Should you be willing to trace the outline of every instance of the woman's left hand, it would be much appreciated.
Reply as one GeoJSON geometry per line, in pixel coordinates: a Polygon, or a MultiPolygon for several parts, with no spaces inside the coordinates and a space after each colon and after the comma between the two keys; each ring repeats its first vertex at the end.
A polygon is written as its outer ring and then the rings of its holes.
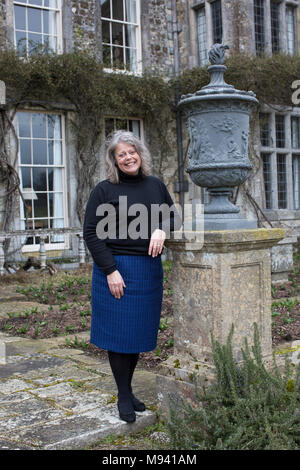
{"type": "Polygon", "coordinates": [[[157,229],[152,233],[152,235],[150,241],[148,253],[150,255],[152,255],[152,257],[156,257],[159,254],[161,254],[164,244],[166,238],[166,234],[163,230],[157,229]]]}

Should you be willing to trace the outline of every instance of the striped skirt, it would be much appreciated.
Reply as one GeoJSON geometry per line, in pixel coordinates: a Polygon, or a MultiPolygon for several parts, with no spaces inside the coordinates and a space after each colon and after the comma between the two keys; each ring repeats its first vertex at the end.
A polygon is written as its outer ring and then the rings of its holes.
{"type": "Polygon", "coordinates": [[[116,266],[123,278],[125,283],[124,294],[120,299],[116,299],[111,293],[108,286],[106,276],[94,262],[93,269],[91,299],[92,311],[91,334],[90,342],[103,349],[109,350],[120,353],[136,353],[150,351],[156,348],[161,311],[163,291],[163,270],[160,256],[155,257],[132,255],[115,255],[116,266]]]}

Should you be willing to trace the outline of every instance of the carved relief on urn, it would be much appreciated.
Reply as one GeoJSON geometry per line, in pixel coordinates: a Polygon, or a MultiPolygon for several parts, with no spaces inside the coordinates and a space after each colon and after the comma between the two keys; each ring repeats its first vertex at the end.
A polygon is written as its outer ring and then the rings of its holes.
{"type": "Polygon", "coordinates": [[[187,117],[187,124],[190,140],[187,171],[195,184],[202,187],[208,188],[211,198],[210,203],[205,206],[205,228],[209,230],[237,228],[256,228],[256,221],[248,221],[241,217],[239,208],[231,203],[228,198],[234,187],[240,185],[249,177],[252,167],[248,154],[249,118],[254,105],[259,104],[254,93],[237,90],[224,82],[223,74],[228,68],[223,65],[225,46],[216,43],[209,53],[210,61],[214,64],[207,68],[211,76],[210,84],[193,94],[183,95],[179,103],[187,117]]]}

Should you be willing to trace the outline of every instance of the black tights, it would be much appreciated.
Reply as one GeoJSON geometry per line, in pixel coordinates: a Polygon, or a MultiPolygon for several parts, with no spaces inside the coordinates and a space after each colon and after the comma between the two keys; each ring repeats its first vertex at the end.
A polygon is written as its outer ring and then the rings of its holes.
{"type": "Polygon", "coordinates": [[[118,390],[118,396],[119,400],[126,400],[131,396],[132,392],[131,383],[134,371],[136,367],[139,358],[139,354],[125,354],[108,351],[108,355],[109,361],[114,377],[118,390]]]}

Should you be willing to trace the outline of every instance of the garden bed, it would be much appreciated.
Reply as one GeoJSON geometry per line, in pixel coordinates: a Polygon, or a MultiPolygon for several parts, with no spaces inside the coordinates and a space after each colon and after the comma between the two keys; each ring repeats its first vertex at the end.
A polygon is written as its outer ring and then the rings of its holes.
{"type": "MultiPolygon", "coordinates": [[[[16,295],[20,296],[25,300],[32,302],[32,306],[22,311],[10,312],[8,318],[0,318],[0,330],[11,335],[40,339],[66,335],[66,346],[82,347],[89,354],[104,356],[106,352],[85,341],[69,341],[67,336],[89,330],[91,322],[91,265],[87,265],[68,272],[61,271],[53,276],[46,272],[37,271],[26,273],[21,271],[14,275],[3,276],[1,284],[15,289],[16,295]]],[[[295,268],[288,282],[272,285],[272,339],[274,347],[282,342],[300,339],[300,278],[299,259],[296,257],[295,268]],[[299,292],[299,299],[287,299],[282,297],[299,292]]],[[[173,353],[173,331],[172,288],[170,279],[171,263],[164,261],[164,292],[161,319],[156,350],[146,353],[142,353],[140,359],[140,365],[146,368],[154,368],[173,353]]]]}

